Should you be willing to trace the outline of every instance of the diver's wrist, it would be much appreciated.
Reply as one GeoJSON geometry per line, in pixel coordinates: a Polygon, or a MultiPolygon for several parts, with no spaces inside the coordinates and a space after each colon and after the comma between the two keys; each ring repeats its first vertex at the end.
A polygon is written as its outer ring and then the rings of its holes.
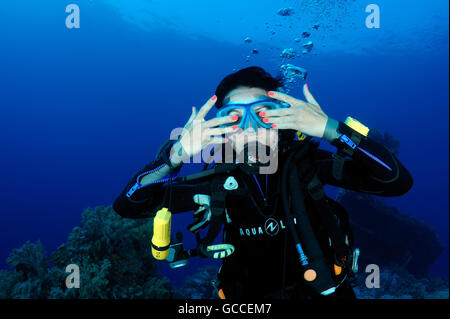
{"type": "Polygon", "coordinates": [[[176,168],[182,165],[185,159],[186,155],[181,144],[177,140],[172,146],[169,159],[171,165],[176,168]]]}
{"type": "Polygon", "coordinates": [[[338,130],[339,126],[339,122],[336,120],[329,117],[328,118],[325,128],[324,133],[322,138],[330,142],[334,141],[335,139],[339,138],[340,134],[338,130]]]}

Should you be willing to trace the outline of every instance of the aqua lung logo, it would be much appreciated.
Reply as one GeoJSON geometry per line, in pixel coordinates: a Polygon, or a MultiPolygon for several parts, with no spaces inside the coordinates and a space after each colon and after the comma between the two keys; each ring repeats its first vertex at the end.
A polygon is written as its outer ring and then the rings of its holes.
{"type": "MultiPolygon", "coordinates": [[[[281,230],[286,229],[285,225],[282,220],[277,221],[273,218],[268,218],[265,223],[264,226],[260,226],[247,228],[240,228],[240,235],[243,236],[247,237],[258,236],[266,234],[270,236],[276,236],[279,232],[281,230]]],[[[296,221],[294,218],[294,223],[296,223],[296,221]]]]}
{"type": "Polygon", "coordinates": [[[278,234],[280,226],[276,220],[272,218],[269,218],[265,223],[265,225],[264,225],[266,233],[271,236],[274,236],[278,234]]]}

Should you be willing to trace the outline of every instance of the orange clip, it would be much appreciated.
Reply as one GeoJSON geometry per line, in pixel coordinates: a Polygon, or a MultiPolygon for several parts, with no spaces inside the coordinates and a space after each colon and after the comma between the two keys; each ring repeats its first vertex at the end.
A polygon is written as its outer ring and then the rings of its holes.
{"type": "Polygon", "coordinates": [[[340,275],[342,271],[342,267],[338,266],[339,265],[334,264],[334,271],[336,275],[340,275]]]}

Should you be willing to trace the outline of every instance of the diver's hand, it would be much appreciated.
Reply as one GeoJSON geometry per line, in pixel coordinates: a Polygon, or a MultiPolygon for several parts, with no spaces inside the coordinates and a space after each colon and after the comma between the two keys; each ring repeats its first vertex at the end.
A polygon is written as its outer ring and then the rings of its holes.
{"type": "Polygon", "coordinates": [[[222,128],[217,126],[224,124],[231,123],[238,120],[237,116],[216,117],[207,121],[206,122],[205,117],[210,110],[214,105],[217,99],[215,95],[204,104],[198,112],[195,107],[192,107],[192,112],[191,116],[184,127],[180,138],[177,143],[174,144],[172,149],[173,153],[171,157],[172,163],[176,165],[194,156],[202,151],[203,149],[212,144],[220,144],[225,143],[229,140],[221,135],[226,134],[234,131],[233,127],[222,128]]]}
{"type": "Polygon", "coordinates": [[[281,92],[271,91],[267,94],[272,98],[292,105],[288,108],[283,108],[274,110],[270,110],[260,113],[260,116],[264,118],[263,122],[272,123],[272,128],[283,129],[291,129],[299,131],[310,136],[322,138],[323,137],[328,117],[323,111],[320,106],[311,94],[306,83],[303,88],[303,92],[307,102],[295,98],[281,92]]]}

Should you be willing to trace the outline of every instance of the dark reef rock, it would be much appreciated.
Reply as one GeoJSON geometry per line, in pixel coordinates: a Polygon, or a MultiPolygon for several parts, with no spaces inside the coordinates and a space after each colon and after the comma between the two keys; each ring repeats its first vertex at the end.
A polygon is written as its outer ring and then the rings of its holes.
{"type": "MultiPolygon", "coordinates": [[[[375,263],[381,267],[394,265],[402,267],[415,275],[422,276],[426,274],[427,270],[441,254],[443,248],[436,234],[428,225],[400,212],[398,209],[385,205],[380,197],[340,189],[337,199],[348,211],[355,238],[355,245],[361,249],[361,263],[375,263]]],[[[387,132],[383,133],[372,129],[368,135],[377,142],[383,145],[397,156],[399,154],[400,142],[387,132]]]]}
{"type": "Polygon", "coordinates": [[[199,269],[198,272],[187,278],[184,282],[183,288],[181,289],[180,293],[184,298],[189,299],[218,299],[218,294],[213,284],[217,277],[218,267],[212,266],[208,266],[199,269]]]}
{"type": "Polygon", "coordinates": [[[356,276],[356,280],[354,280],[353,285],[356,296],[360,299],[449,299],[449,281],[443,278],[433,277],[424,277],[418,278],[412,275],[402,268],[397,267],[395,268],[384,268],[380,269],[379,280],[379,288],[367,288],[366,282],[368,274],[361,270],[356,276]]]}
{"type": "Polygon", "coordinates": [[[440,255],[443,248],[434,232],[428,225],[402,213],[396,208],[385,205],[381,200],[370,195],[345,190],[341,190],[336,199],[345,207],[349,214],[351,224],[355,239],[355,246],[360,248],[362,264],[374,263],[381,267],[396,265],[404,268],[414,275],[425,275],[428,269],[440,255]]]}

